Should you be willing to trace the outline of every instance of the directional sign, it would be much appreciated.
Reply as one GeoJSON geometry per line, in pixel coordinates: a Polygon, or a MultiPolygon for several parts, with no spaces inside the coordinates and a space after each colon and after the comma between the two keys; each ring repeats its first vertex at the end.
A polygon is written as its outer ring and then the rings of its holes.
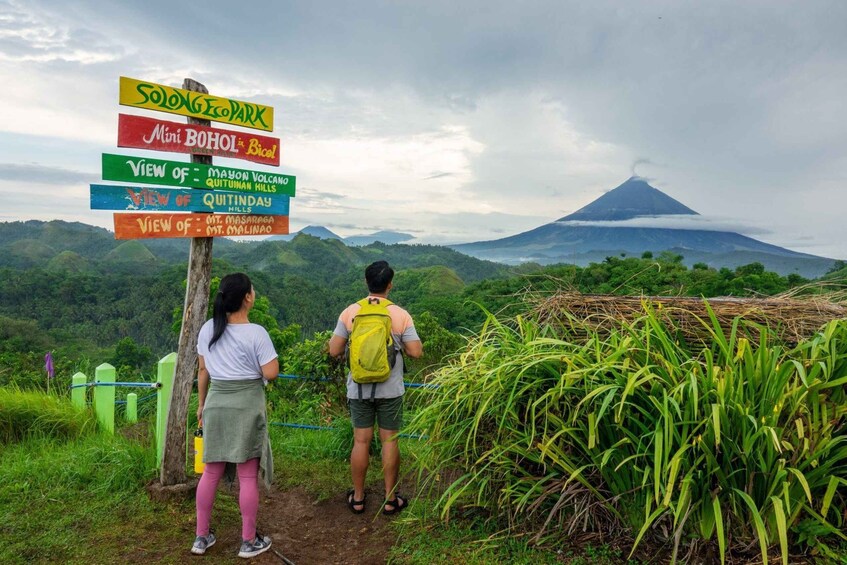
{"type": "Polygon", "coordinates": [[[285,215],[289,214],[289,197],[284,195],[269,196],[258,194],[191,189],[156,189],[147,187],[92,184],[90,188],[90,208],[100,210],[207,212],[285,215]]]}
{"type": "Polygon", "coordinates": [[[235,236],[251,236],[281,234],[289,234],[289,216],[277,215],[204,214],[114,213],[115,238],[119,240],[132,239],[235,236]]]}
{"type": "Polygon", "coordinates": [[[256,192],[270,195],[281,194],[294,196],[296,178],[292,176],[209,165],[161,160],[130,156],[102,154],[102,178],[106,180],[183,187],[207,188],[243,192],[256,192]]]}
{"type": "Polygon", "coordinates": [[[128,106],[143,108],[221,122],[268,131],[273,131],[273,107],[229,99],[120,76],[120,85],[119,104],[128,106]]]}
{"type": "Polygon", "coordinates": [[[250,133],[168,121],[139,116],[119,114],[118,131],[118,146],[172,152],[235,158],[269,165],[280,166],[280,140],[276,138],[250,133]]]}

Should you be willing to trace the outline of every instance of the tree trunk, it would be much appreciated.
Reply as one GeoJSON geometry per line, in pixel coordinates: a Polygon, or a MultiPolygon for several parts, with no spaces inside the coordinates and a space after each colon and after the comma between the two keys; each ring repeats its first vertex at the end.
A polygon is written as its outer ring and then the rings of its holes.
{"type": "MultiPolygon", "coordinates": [[[[165,433],[165,442],[160,477],[161,486],[167,486],[186,483],[186,461],[187,443],[186,438],[187,410],[197,368],[197,355],[196,350],[198,333],[206,318],[211,275],[213,237],[191,239],[187,278],[187,283],[172,394],[170,402],[165,433]]],[[[209,94],[205,86],[191,79],[186,78],[182,89],[209,94]]],[[[212,156],[192,155],[191,162],[196,163],[212,164],[212,156]]],[[[210,121],[193,118],[187,118],[189,124],[210,126],[210,121]]]]}

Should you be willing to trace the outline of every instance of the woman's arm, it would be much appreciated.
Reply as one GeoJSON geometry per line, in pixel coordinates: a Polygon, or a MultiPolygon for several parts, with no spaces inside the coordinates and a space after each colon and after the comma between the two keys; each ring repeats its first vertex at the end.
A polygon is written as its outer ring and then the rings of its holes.
{"type": "Polygon", "coordinates": [[[199,366],[198,369],[198,406],[197,417],[199,425],[202,426],[202,414],[209,387],[210,379],[209,373],[205,366],[205,361],[203,356],[199,354],[198,359],[199,366]]]}
{"type": "Polygon", "coordinates": [[[273,360],[261,366],[262,373],[265,380],[271,381],[277,378],[279,373],[279,363],[278,358],[274,358],[273,360]]]}

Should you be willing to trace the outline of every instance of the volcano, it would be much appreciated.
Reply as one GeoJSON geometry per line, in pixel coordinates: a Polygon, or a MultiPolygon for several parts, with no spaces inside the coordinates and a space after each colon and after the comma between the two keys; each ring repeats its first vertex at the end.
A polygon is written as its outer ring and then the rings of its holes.
{"type": "Polygon", "coordinates": [[[698,213],[638,177],[633,177],[574,213],[529,231],[501,239],[450,246],[458,251],[478,258],[511,264],[534,262],[542,264],[571,263],[584,266],[592,262],[599,262],[609,256],[639,256],[648,251],[656,255],[666,250],[683,256],[683,262],[689,265],[700,262],[715,267],[734,267],[760,261],[767,269],[783,274],[797,273],[805,277],[816,277],[826,273],[835,260],[798,252],[769,244],[735,232],[667,227],[641,227],[651,225],[696,224],[692,220],[698,213]]]}

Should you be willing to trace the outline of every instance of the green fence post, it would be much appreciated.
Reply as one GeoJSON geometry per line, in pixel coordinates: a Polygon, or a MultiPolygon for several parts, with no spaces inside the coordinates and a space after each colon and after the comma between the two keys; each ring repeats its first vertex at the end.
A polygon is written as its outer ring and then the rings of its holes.
{"type": "Polygon", "coordinates": [[[177,354],[172,352],[161,359],[158,364],[158,381],[161,385],[158,390],[157,403],[156,432],[157,464],[161,467],[165,437],[165,430],[172,391],[177,354]]]}
{"type": "MultiPolygon", "coordinates": [[[[114,433],[115,425],[114,418],[115,386],[95,386],[94,397],[95,412],[97,417],[104,429],[111,433],[114,433]]],[[[95,368],[95,383],[114,383],[116,371],[112,365],[105,363],[95,368]]]]}
{"type": "Polygon", "coordinates": [[[126,398],[126,419],[128,423],[133,423],[137,422],[137,393],[129,393],[126,398]]]}
{"type": "MultiPolygon", "coordinates": [[[[79,387],[71,389],[71,396],[72,404],[80,409],[85,409],[86,405],[85,398],[86,400],[86,387],[79,387]]],[[[80,372],[78,372],[72,376],[72,385],[84,385],[87,381],[87,376],[80,372]]]]}

